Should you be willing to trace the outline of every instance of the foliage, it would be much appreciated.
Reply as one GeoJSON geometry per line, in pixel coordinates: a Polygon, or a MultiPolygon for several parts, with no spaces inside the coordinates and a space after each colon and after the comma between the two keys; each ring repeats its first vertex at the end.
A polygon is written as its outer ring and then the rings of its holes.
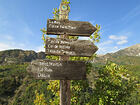
{"type": "Polygon", "coordinates": [[[128,75],[128,70],[122,66],[120,66],[114,63],[110,62],[109,61],[106,65],[98,68],[96,68],[96,70],[98,73],[98,79],[95,80],[94,86],[95,88],[93,89],[94,93],[94,104],[101,105],[123,105],[132,100],[129,100],[129,99],[132,95],[133,92],[136,92],[137,86],[137,79],[131,75],[129,73],[128,75]]]}
{"type": "Polygon", "coordinates": [[[133,64],[135,65],[124,65],[132,74],[133,72],[133,75],[137,76],[140,80],[140,65],[133,64]]]}
{"type": "Polygon", "coordinates": [[[4,104],[8,103],[8,99],[11,99],[15,94],[15,92],[22,83],[23,82],[23,78],[26,76],[26,72],[25,68],[27,67],[27,64],[21,65],[13,64],[11,65],[1,65],[0,68],[0,104],[4,104]]]}
{"type": "Polygon", "coordinates": [[[55,8],[52,10],[54,10],[53,14],[54,14],[53,18],[56,20],[60,19],[59,18],[59,9],[55,8]]]}
{"type": "Polygon", "coordinates": [[[45,28],[39,30],[42,32],[42,38],[44,46],[45,49],[46,38],[49,36],[45,36],[47,32],[45,28]]]}
{"type": "Polygon", "coordinates": [[[37,105],[47,105],[45,101],[45,100],[43,92],[40,96],[39,94],[36,90],[35,92],[36,98],[34,101],[34,104],[37,105]]]}
{"type": "Polygon", "coordinates": [[[62,0],[62,3],[69,4],[70,4],[70,0],[62,0]]]}
{"type": "Polygon", "coordinates": [[[138,89],[137,87],[136,91],[133,92],[131,97],[129,97],[129,102],[128,100],[127,105],[140,105],[140,81],[138,85],[137,83],[138,89]]]}
{"type": "Polygon", "coordinates": [[[47,59],[55,60],[59,60],[61,58],[58,56],[46,56],[47,59]]]}
{"type": "Polygon", "coordinates": [[[36,99],[34,100],[34,104],[37,105],[58,105],[59,103],[59,99],[60,101],[59,96],[60,92],[59,91],[59,81],[57,80],[53,81],[48,81],[48,86],[44,88],[48,89],[47,90],[47,92],[50,94],[46,94],[46,97],[44,93],[40,93],[39,95],[38,91],[35,91],[36,99]]]}
{"type": "Polygon", "coordinates": [[[97,30],[93,33],[94,34],[90,36],[90,38],[93,42],[93,43],[101,41],[100,40],[100,35],[99,31],[101,30],[101,26],[97,24],[95,25],[97,26],[95,26],[97,30]]]}
{"type": "Polygon", "coordinates": [[[46,91],[46,87],[48,86],[48,82],[44,80],[35,80],[32,78],[27,78],[27,80],[25,80],[21,88],[20,90],[19,88],[19,92],[17,92],[14,98],[12,105],[32,105],[36,104],[38,105],[38,104],[41,100],[41,103],[45,103],[47,99],[48,100],[52,97],[48,97],[51,96],[50,92],[48,91],[46,91]],[[41,98],[46,97],[48,98],[43,99],[41,98]]]}
{"type": "Polygon", "coordinates": [[[51,105],[55,105],[59,104],[60,98],[59,94],[60,96],[60,87],[59,80],[54,80],[56,81],[52,80],[50,81],[49,82],[49,86],[48,84],[47,90],[51,91],[53,95],[53,99],[52,97],[49,101],[51,105]]]}
{"type": "MultiPolygon", "coordinates": [[[[134,82],[134,81],[138,81],[132,75],[128,74],[128,70],[122,66],[118,66],[117,64],[111,63],[107,63],[109,64],[102,66],[98,66],[87,63],[87,74],[88,80],[83,80],[77,81],[75,80],[71,81],[71,104],[74,105],[95,105],[95,104],[99,105],[103,104],[106,105],[122,105],[123,103],[127,105],[134,104],[132,105],[137,105],[139,103],[140,92],[140,86],[138,82],[134,82]],[[96,72],[96,76],[94,79],[95,74],[96,72]],[[135,88],[138,86],[139,88],[135,88]]],[[[1,104],[7,103],[8,99],[14,95],[18,94],[14,99],[13,105],[23,105],[27,104],[31,105],[36,104],[34,105],[39,105],[39,103],[42,105],[55,105],[59,104],[59,81],[45,81],[41,80],[27,79],[23,84],[23,79],[26,75],[26,71],[25,70],[27,66],[26,64],[24,65],[6,65],[0,66],[0,97],[1,95],[0,100],[1,104]],[[26,89],[23,91],[15,94],[14,92],[16,91],[21,84],[24,86],[20,89],[26,89]],[[3,100],[2,97],[7,97],[7,100],[3,100]]]]}

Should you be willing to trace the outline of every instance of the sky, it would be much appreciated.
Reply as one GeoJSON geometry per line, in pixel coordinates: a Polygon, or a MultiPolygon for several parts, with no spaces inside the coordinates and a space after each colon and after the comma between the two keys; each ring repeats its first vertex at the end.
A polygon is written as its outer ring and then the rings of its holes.
{"type": "MultiPolygon", "coordinates": [[[[99,49],[96,54],[103,54],[115,52],[121,49],[140,43],[140,0],[70,0],[71,2],[70,7],[69,20],[78,21],[87,21],[91,23],[91,24],[95,26],[97,24],[101,26],[101,32],[100,30],[101,38],[101,39],[99,43],[95,43],[96,47],[97,45],[99,49]]],[[[59,6],[61,2],[61,0],[0,0],[0,51],[12,49],[34,50],[35,51],[39,52],[40,51],[45,51],[42,38],[42,33],[39,29],[46,28],[47,23],[47,19],[52,19],[53,17],[53,8],[59,8],[59,6]]],[[[80,39],[88,40],[88,37],[81,37],[80,39]]],[[[54,36],[49,36],[52,37],[54,36]]]]}

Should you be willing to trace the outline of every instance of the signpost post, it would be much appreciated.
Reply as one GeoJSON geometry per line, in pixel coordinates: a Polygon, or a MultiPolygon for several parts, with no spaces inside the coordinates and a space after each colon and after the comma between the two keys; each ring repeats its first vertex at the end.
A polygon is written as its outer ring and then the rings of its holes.
{"type": "MultiPolygon", "coordinates": [[[[60,80],[60,105],[70,105],[70,98],[71,100],[70,91],[70,80],[60,80]]],[[[60,10],[59,19],[60,20],[64,20],[68,19],[69,14],[70,10],[68,9],[69,5],[62,2],[61,3],[59,9],[60,10]]],[[[61,57],[60,60],[67,61],[69,60],[69,57],[65,55],[61,57]]],[[[61,38],[68,39],[68,35],[65,34],[67,33],[63,33],[61,37],[61,38]]]]}
{"type": "Polygon", "coordinates": [[[48,60],[49,59],[41,60],[36,60],[32,61],[27,70],[31,75],[33,77],[37,79],[56,80],[60,80],[60,105],[70,105],[70,80],[79,80],[86,79],[86,66],[85,62],[81,61],[69,61],[69,56],[89,57],[97,51],[98,49],[91,41],[87,40],[75,40],[69,39],[69,35],[74,36],[85,36],[89,37],[92,33],[96,31],[96,29],[93,25],[88,22],[73,21],[69,21],[68,19],[69,11],[68,7],[70,5],[64,2],[61,2],[59,9],[60,10],[59,14],[59,18],[58,20],[50,19],[47,20],[47,34],[57,35],[61,35],[60,36],[59,38],[47,38],[45,47],[46,45],[45,51],[46,55],[54,55],[61,56],[60,61],[48,60]]]}

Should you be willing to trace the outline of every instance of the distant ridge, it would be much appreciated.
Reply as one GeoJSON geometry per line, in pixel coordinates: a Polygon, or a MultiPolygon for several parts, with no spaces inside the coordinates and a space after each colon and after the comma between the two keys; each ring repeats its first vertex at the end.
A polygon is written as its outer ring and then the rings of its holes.
{"type": "Polygon", "coordinates": [[[112,61],[119,64],[125,64],[129,65],[130,64],[139,63],[140,64],[139,60],[140,62],[140,44],[136,44],[136,45],[131,46],[127,48],[120,50],[114,53],[108,53],[104,55],[100,55],[96,57],[93,61],[94,63],[105,64],[106,61],[112,61]]]}
{"type": "Polygon", "coordinates": [[[31,50],[24,50],[26,51],[19,49],[11,49],[13,50],[8,50],[0,51],[0,64],[13,64],[14,62],[14,64],[27,62],[31,62],[32,60],[39,59],[45,59],[45,53],[43,52],[36,53],[35,51],[31,50]]]}
{"type": "Polygon", "coordinates": [[[136,45],[131,46],[127,48],[121,50],[115,53],[116,54],[118,54],[130,56],[140,56],[140,44],[136,44],[136,45]]]}

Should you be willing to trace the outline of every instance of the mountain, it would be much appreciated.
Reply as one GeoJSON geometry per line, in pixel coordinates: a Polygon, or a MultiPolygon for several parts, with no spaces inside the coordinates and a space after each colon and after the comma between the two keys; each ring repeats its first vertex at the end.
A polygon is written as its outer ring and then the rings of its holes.
{"type": "MultiPolygon", "coordinates": [[[[125,59],[123,60],[128,59],[128,61],[132,58],[135,58],[133,59],[137,58],[136,59],[139,58],[140,58],[140,44],[136,44],[136,45],[128,47],[129,48],[122,49],[114,53],[108,53],[104,55],[99,56],[101,55],[99,55],[95,58],[93,62],[96,63],[105,63],[107,60],[114,61],[121,64],[121,61],[120,59],[125,59]],[[118,61],[119,59],[120,61],[118,61]]],[[[128,63],[129,62],[126,63],[130,64],[132,61],[133,63],[133,60],[128,63]]]]}
{"type": "Polygon", "coordinates": [[[106,63],[107,61],[111,61],[120,65],[124,65],[127,69],[133,72],[133,74],[138,76],[139,78],[140,76],[140,44],[135,44],[137,45],[131,46],[129,47],[118,51],[114,53],[108,53],[104,55],[100,56],[97,56],[93,61],[93,63],[97,65],[97,64],[101,65],[106,63]]]}
{"type": "Polygon", "coordinates": [[[0,54],[0,65],[5,64],[18,64],[16,63],[20,64],[18,63],[31,62],[32,60],[39,59],[44,59],[45,57],[45,53],[43,52],[36,53],[35,51],[28,50],[26,51],[18,49],[13,49],[15,50],[9,50],[1,51],[0,54]]]}
{"type": "Polygon", "coordinates": [[[132,56],[140,56],[140,44],[136,44],[136,45],[123,49],[113,54],[119,55],[123,55],[132,56]]]}

